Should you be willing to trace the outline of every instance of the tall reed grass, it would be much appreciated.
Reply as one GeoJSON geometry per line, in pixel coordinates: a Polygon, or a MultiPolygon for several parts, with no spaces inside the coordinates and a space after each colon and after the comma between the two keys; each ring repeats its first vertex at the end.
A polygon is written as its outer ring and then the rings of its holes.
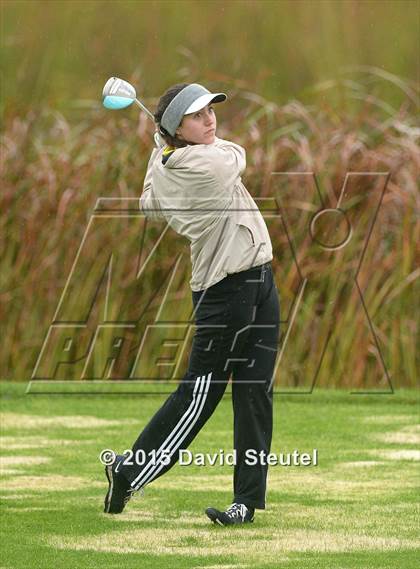
{"type": "MultiPolygon", "coordinates": [[[[274,249],[273,265],[281,299],[282,340],[288,339],[276,378],[277,388],[312,388],[315,375],[318,385],[351,388],[389,389],[389,379],[394,387],[415,387],[418,364],[416,357],[419,288],[418,283],[419,204],[418,181],[420,157],[418,142],[420,130],[415,118],[417,91],[410,85],[395,76],[406,96],[401,108],[393,109],[369,92],[369,85],[353,80],[340,84],[341,106],[334,106],[319,97],[316,104],[306,105],[294,99],[281,106],[241,87],[226,76],[222,87],[228,90],[232,101],[221,110],[218,136],[236,141],[247,149],[247,168],[244,182],[254,198],[274,197],[283,217],[267,218],[274,249]],[[363,302],[353,279],[366,240],[366,233],[348,243],[341,256],[322,252],[308,237],[308,215],[313,215],[315,201],[308,200],[314,181],[306,172],[315,172],[324,205],[334,208],[348,172],[389,173],[389,179],[357,279],[363,302]],[[301,281],[294,257],[302,262],[308,285],[288,337],[287,334],[301,281]],[[319,371],[316,367],[334,321],[334,333],[319,371]],[[299,174],[273,176],[273,172],[293,172],[299,174]]],[[[4,379],[29,380],[53,318],[94,207],[99,197],[135,198],[141,194],[143,177],[152,146],[153,127],[144,116],[131,110],[113,114],[92,105],[77,122],[46,106],[7,118],[1,142],[2,191],[1,196],[1,261],[0,290],[2,331],[0,349],[0,377],[4,379]]],[[[158,222],[145,225],[143,220],[128,217],[120,225],[104,222],[84,247],[79,276],[80,286],[67,310],[88,314],[86,279],[98,284],[103,276],[106,251],[119,252],[121,261],[115,274],[119,294],[113,295],[108,319],[154,319],[162,299],[162,286],[177,258],[180,263],[160,320],[185,321],[190,316],[191,304],[188,282],[190,274],[187,243],[171,232],[156,253],[157,261],[140,285],[135,282],[141,235],[145,252],[150,251],[163,228],[158,222]],[[142,300],[155,291],[159,293],[149,306],[142,300]]],[[[382,191],[386,177],[373,174],[348,178],[353,202],[349,216],[367,227],[382,191]]],[[[88,319],[93,331],[104,319],[104,282],[88,319]]],[[[182,365],[187,363],[188,352],[184,352],[179,369],[167,368],[167,379],[182,376],[182,365]]],[[[314,94],[339,89],[333,80],[315,86],[314,94]]],[[[91,377],[103,377],[103,368],[92,362],[91,377]]],[[[61,368],[59,376],[76,378],[78,373],[61,368]]],[[[139,339],[133,336],[129,360],[139,339]]],[[[124,375],[127,367],[115,372],[124,375]]],[[[151,108],[157,101],[147,100],[151,108]]],[[[154,347],[146,354],[152,358],[154,347]]]]}

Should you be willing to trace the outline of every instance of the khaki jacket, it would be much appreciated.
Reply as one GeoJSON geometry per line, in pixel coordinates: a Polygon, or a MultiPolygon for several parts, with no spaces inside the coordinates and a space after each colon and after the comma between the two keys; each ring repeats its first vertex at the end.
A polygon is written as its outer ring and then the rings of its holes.
{"type": "Polygon", "coordinates": [[[149,161],[144,182],[144,189],[140,199],[140,207],[148,219],[164,220],[179,234],[184,236],[190,241],[192,269],[190,286],[193,291],[199,291],[214,285],[228,274],[239,272],[272,260],[272,245],[265,222],[256,204],[242,183],[241,176],[246,166],[245,150],[241,146],[223,139],[216,138],[215,143],[191,145],[171,151],[167,148],[154,149],[149,161]]]}

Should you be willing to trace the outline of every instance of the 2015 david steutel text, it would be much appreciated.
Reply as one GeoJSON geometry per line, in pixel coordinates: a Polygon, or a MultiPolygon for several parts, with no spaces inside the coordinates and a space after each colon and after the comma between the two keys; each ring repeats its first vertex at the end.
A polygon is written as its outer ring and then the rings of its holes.
{"type": "MultiPolygon", "coordinates": [[[[314,448],[311,452],[300,452],[297,448],[290,452],[268,453],[264,451],[258,451],[254,449],[246,449],[244,461],[246,465],[255,465],[257,464],[275,466],[318,466],[318,449],[314,448]]],[[[226,453],[224,449],[220,449],[214,453],[209,453],[193,452],[187,449],[180,449],[179,452],[178,464],[182,466],[196,465],[197,466],[207,466],[222,465],[235,466],[238,459],[236,449],[226,453]]],[[[131,465],[135,464],[141,466],[147,463],[156,463],[169,464],[172,454],[169,449],[154,450],[148,453],[142,449],[138,449],[135,453],[130,449],[126,449],[123,453],[126,457],[123,462],[124,465],[131,465]]]]}

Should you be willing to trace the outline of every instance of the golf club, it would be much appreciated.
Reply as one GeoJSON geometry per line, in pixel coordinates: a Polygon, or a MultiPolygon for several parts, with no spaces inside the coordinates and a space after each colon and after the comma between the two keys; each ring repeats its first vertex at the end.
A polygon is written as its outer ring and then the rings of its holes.
{"type": "MultiPolygon", "coordinates": [[[[103,106],[108,109],[117,110],[125,108],[135,102],[146,114],[151,120],[155,123],[153,114],[137,99],[135,87],[128,82],[122,79],[115,77],[110,77],[103,88],[102,97],[103,106]]],[[[165,145],[164,141],[156,130],[154,136],[156,147],[161,147],[165,145]]]]}

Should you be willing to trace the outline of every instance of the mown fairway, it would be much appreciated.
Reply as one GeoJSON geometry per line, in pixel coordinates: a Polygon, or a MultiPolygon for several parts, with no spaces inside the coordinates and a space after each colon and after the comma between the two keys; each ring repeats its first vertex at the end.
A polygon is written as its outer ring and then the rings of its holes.
{"type": "MultiPolygon", "coordinates": [[[[263,512],[257,512],[255,523],[243,528],[222,528],[211,525],[202,511],[209,505],[226,506],[231,501],[232,466],[177,466],[146,489],[144,496],[135,496],[122,515],[110,516],[102,513],[106,483],[98,456],[103,447],[119,451],[131,446],[139,430],[164,400],[164,396],[56,396],[24,395],[25,385],[2,383],[2,451],[1,468],[3,569],[96,568],[285,568],[350,568],[418,568],[418,515],[416,511],[419,477],[419,452],[418,399],[413,391],[398,391],[393,395],[352,395],[337,391],[317,391],[312,395],[277,395],[275,403],[275,432],[272,450],[277,453],[298,450],[302,452],[319,449],[319,467],[272,467],[269,475],[268,508],[263,512]]],[[[232,413],[230,397],[226,396],[191,448],[194,452],[214,452],[232,449],[232,413]]]]}

